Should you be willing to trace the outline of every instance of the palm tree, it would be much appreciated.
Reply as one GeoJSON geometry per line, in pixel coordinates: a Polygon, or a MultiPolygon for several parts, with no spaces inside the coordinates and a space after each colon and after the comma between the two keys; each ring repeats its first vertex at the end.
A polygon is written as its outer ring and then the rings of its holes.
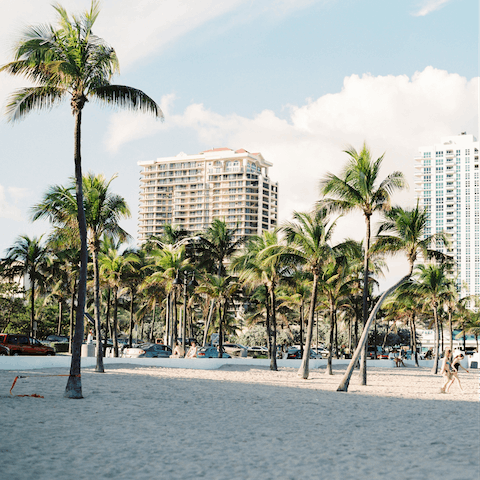
{"type": "MultiPolygon", "coordinates": [[[[385,302],[384,307],[387,313],[385,317],[387,321],[391,318],[393,319],[393,330],[396,320],[401,320],[410,326],[410,343],[415,365],[419,368],[416,338],[416,322],[419,312],[418,306],[421,302],[421,298],[415,290],[415,283],[411,279],[402,285],[396,290],[395,294],[390,297],[389,301],[385,302]]],[[[384,345],[390,329],[387,324],[387,329],[385,336],[384,345]]]]}
{"type": "Polygon", "coordinates": [[[282,277],[283,266],[282,259],[280,255],[281,249],[277,231],[270,232],[264,231],[261,236],[255,236],[251,238],[244,252],[232,260],[232,269],[240,273],[239,279],[252,286],[264,285],[268,296],[266,300],[267,324],[267,330],[269,338],[270,354],[271,363],[270,368],[277,371],[276,356],[276,334],[277,330],[276,313],[277,308],[276,303],[276,295],[275,290],[282,277]]]}
{"type": "MultiPolygon", "coordinates": [[[[98,260],[102,236],[107,235],[115,239],[123,241],[130,237],[119,225],[120,219],[130,217],[130,212],[125,200],[122,196],[112,193],[110,189],[110,183],[118,176],[114,175],[108,182],[103,175],[96,175],[90,173],[83,178],[83,199],[88,246],[93,258],[94,282],[94,298],[96,337],[96,372],[104,372],[101,336],[100,307],[100,284],[98,260]]],[[[76,186],[72,184],[68,187],[54,186],[49,189],[40,203],[33,207],[33,220],[46,218],[57,227],[67,227],[74,224],[74,220],[77,216],[77,205],[73,193],[76,186]]]]}
{"type": "Polygon", "coordinates": [[[147,258],[147,253],[145,249],[133,250],[124,251],[124,256],[132,267],[127,269],[122,276],[122,285],[127,288],[130,295],[130,305],[129,336],[128,345],[132,347],[132,342],[134,323],[134,319],[135,301],[141,285],[145,279],[146,275],[146,269],[149,265],[147,258]]]}
{"type": "Polygon", "coordinates": [[[98,257],[99,267],[99,274],[107,285],[112,289],[113,299],[113,336],[114,356],[118,358],[118,301],[122,286],[125,273],[134,269],[134,265],[137,259],[134,255],[128,254],[119,254],[119,244],[108,242],[110,245],[106,252],[101,252],[98,257]]]}
{"type": "Polygon", "coordinates": [[[145,279],[142,288],[156,285],[160,287],[164,287],[167,294],[166,337],[167,344],[173,347],[177,340],[177,315],[175,279],[179,273],[192,268],[185,254],[185,244],[177,246],[173,245],[165,245],[161,248],[154,249],[149,253],[154,263],[154,272],[145,279]]]}
{"type": "Polygon", "coordinates": [[[345,259],[338,255],[337,258],[333,258],[330,262],[326,262],[321,271],[319,281],[320,286],[322,303],[325,305],[325,309],[329,312],[330,324],[329,355],[327,365],[327,374],[333,375],[332,368],[332,363],[334,339],[334,335],[337,325],[337,313],[343,301],[350,293],[352,279],[348,275],[348,268],[345,259]]]}
{"type": "Polygon", "coordinates": [[[61,276],[65,275],[68,281],[63,287],[67,290],[70,297],[69,334],[69,354],[72,350],[72,345],[74,324],[75,312],[75,304],[79,274],[80,260],[80,241],[78,235],[78,226],[69,225],[59,228],[55,228],[49,236],[47,246],[53,252],[55,257],[61,264],[61,276]]]}
{"type": "Polygon", "coordinates": [[[283,228],[288,244],[283,251],[283,255],[302,266],[313,275],[313,285],[311,291],[311,295],[305,345],[302,358],[302,364],[297,374],[307,380],[309,375],[309,360],[313,328],[318,286],[323,265],[334,257],[334,252],[329,244],[336,222],[330,224],[326,209],[318,209],[312,213],[304,213],[294,212],[294,221],[285,223],[283,228]]]}
{"type": "Polygon", "coordinates": [[[215,308],[218,314],[219,351],[219,358],[222,358],[224,327],[226,323],[229,304],[233,297],[241,286],[234,276],[225,276],[206,274],[205,278],[196,289],[198,293],[206,294],[210,298],[215,300],[215,308]]]}
{"type": "Polygon", "coordinates": [[[48,255],[48,250],[41,244],[42,237],[33,237],[31,238],[26,235],[21,235],[15,241],[12,247],[7,250],[7,255],[0,263],[0,276],[7,279],[14,280],[18,278],[23,278],[30,283],[30,337],[35,335],[34,323],[35,321],[35,289],[45,278],[44,273],[48,255]]]}
{"type": "Polygon", "coordinates": [[[293,273],[284,277],[284,284],[281,294],[278,298],[281,303],[278,309],[286,309],[292,311],[298,308],[299,338],[300,350],[303,352],[304,336],[305,306],[310,296],[311,279],[307,274],[307,272],[297,269],[295,269],[293,273]]]}
{"type": "Polygon", "coordinates": [[[200,268],[204,268],[211,273],[216,272],[217,275],[224,276],[226,275],[225,261],[231,257],[245,242],[245,237],[236,238],[237,228],[228,228],[226,222],[215,218],[212,223],[205,233],[199,235],[196,239],[195,249],[198,256],[200,268]]]}
{"type": "MultiPolygon", "coordinates": [[[[388,211],[390,208],[391,194],[395,191],[406,187],[406,182],[402,172],[396,171],[387,176],[378,186],[380,169],[384,158],[384,154],[376,160],[372,159],[370,152],[365,143],[359,153],[352,147],[344,151],[350,158],[340,177],[330,173],[319,183],[322,195],[332,195],[332,198],[325,198],[318,203],[323,206],[327,207],[330,211],[345,214],[359,210],[364,214],[366,229],[365,240],[363,296],[363,323],[366,324],[368,315],[369,273],[369,264],[371,233],[371,218],[374,213],[388,211]]],[[[362,354],[361,369],[362,385],[366,385],[367,378],[366,373],[366,345],[362,354]]]]}
{"type": "Polygon", "coordinates": [[[417,201],[416,206],[410,209],[404,209],[400,207],[395,207],[385,214],[385,222],[380,226],[378,236],[372,252],[389,254],[404,253],[407,258],[409,269],[408,273],[395,284],[384,292],[380,297],[369,316],[356,349],[337,391],[348,391],[348,387],[354,367],[360,355],[365,349],[369,329],[386,297],[392,293],[411,277],[418,254],[426,259],[431,257],[446,261],[449,257],[436,250],[430,249],[430,245],[440,243],[448,246],[448,240],[445,234],[441,232],[425,237],[423,234],[428,218],[426,210],[421,210],[417,201]]]}
{"type": "Polygon", "coordinates": [[[70,17],[64,8],[59,5],[54,5],[58,18],[58,29],[51,25],[44,25],[28,28],[17,44],[14,54],[14,60],[0,68],[11,75],[24,77],[35,82],[35,86],[22,88],[13,93],[7,106],[7,116],[12,121],[20,120],[27,114],[36,109],[49,109],[69,95],[75,125],[74,134],[75,187],[77,207],[77,218],[81,242],[81,263],[78,289],[75,333],[70,372],[65,394],[69,398],[82,398],[80,370],[81,346],[83,339],[83,320],[85,304],[87,276],[87,231],[83,206],[83,198],[81,156],[81,135],[82,113],[86,102],[91,98],[105,103],[150,113],[161,119],[163,115],[158,105],[142,91],[127,86],[110,84],[113,75],[119,71],[119,65],[115,50],[91,32],[99,13],[99,1],[92,0],[90,10],[78,17],[70,17]]]}
{"type": "Polygon", "coordinates": [[[422,296],[428,303],[431,307],[433,312],[435,329],[434,354],[434,364],[432,368],[432,373],[438,374],[439,346],[439,308],[443,295],[448,289],[448,272],[445,265],[438,265],[430,264],[428,265],[418,265],[418,282],[415,288],[416,292],[422,296]]]}

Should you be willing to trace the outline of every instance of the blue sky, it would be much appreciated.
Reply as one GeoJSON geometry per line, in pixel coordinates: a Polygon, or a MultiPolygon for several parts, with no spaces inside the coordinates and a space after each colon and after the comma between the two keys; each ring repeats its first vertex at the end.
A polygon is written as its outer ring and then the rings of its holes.
{"type": "MultiPolygon", "coordinates": [[[[213,147],[243,148],[254,152],[259,151],[274,164],[270,175],[280,183],[280,220],[288,220],[292,211],[309,209],[318,197],[318,181],[325,172],[338,170],[346,158],[342,150],[351,145],[359,149],[365,140],[377,157],[386,151],[384,175],[395,169],[403,170],[413,188],[398,197],[399,203],[414,203],[412,158],[418,146],[438,142],[441,137],[466,131],[478,135],[478,4],[477,0],[225,0],[154,1],[104,0],[95,32],[116,48],[122,72],[114,82],[139,87],[162,105],[166,119],[162,124],[146,117],[86,104],[83,119],[83,170],[118,176],[111,188],[126,198],[134,216],[123,225],[132,235],[136,236],[139,169],[136,162],[185,152],[191,154],[213,147]]],[[[35,113],[13,126],[0,120],[0,252],[4,252],[19,234],[39,235],[48,230],[47,224],[29,222],[29,210],[51,184],[65,184],[73,173],[73,120],[66,102],[50,112],[35,113]]],[[[55,22],[50,0],[0,0],[0,65],[9,61],[12,41],[24,25],[55,22]]],[[[362,219],[348,218],[339,223],[339,235],[363,234],[362,219]]],[[[4,105],[7,94],[24,83],[0,73],[0,105],[4,105]]],[[[90,5],[86,0],[60,1],[71,12],[80,12],[90,5]]]]}

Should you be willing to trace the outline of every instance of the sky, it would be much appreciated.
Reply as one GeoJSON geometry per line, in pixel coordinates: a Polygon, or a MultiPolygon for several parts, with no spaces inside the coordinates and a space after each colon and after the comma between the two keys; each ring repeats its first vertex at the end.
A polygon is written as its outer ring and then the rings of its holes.
{"type": "MultiPolygon", "coordinates": [[[[478,0],[162,0],[103,0],[94,32],[114,47],[120,60],[121,73],[111,82],[141,89],[162,106],[166,121],[157,121],[148,116],[109,109],[90,101],[83,110],[82,159],[84,172],[102,173],[108,178],[119,175],[111,184],[112,190],[126,198],[133,216],[121,224],[135,239],[138,219],[139,169],[137,162],[184,153],[193,154],[212,148],[223,147],[259,152],[273,165],[269,175],[279,183],[279,222],[290,220],[293,211],[309,211],[319,197],[319,180],[328,172],[339,173],[348,156],[343,151],[351,146],[360,150],[365,141],[375,158],[385,153],[381,178],[398,169],[405,174],[411,189],[395,196],[395,202],[407,206],[415,204],[413,160],[419,146],[437,144],[442,137],[467,132],[478,137],[479,17],[478,0]]],[[[27,82],[0,72],[0,257],[19,235],[39,236],[49,231],[47,222],[30,222],[31,207],[40,200],[50,185],[67,185],[73,175],[73,121],[68,100],[53,110],[32,113],[18,124],[7,123],[3,114],[8,95],[27,82]]],[[[0,66],[10,61],[15,40],[26,26],[56,22],[51,0],[0,0],[0,66]]],[[[337,237],[364,238],[364,223],[360,214],[338,220],[337,237]]],[[[61,4],[71,13],[80,13],[91,5],[88,0],[62,0],[61,4]]],[[[408,269],[403,259],[391,260],[388,280],[408,269]]]]}

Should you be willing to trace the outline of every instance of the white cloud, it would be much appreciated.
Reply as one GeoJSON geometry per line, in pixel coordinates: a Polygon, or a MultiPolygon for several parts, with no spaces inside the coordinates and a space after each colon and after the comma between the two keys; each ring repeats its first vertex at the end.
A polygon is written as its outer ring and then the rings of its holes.
{"type": "MultiPolygon", "coordinates": [[[[224,22],[230,26],[259,15],[284,16],[318,2],[324,2],[332,0],[267,0],[260,6],[251,0],[200,0],[190,1],[164,0],[160,2],[156,0],[103,0],[101,4],[101,13],[96,23],[96,31],[108,42],[115,47],[123,68],[130,68],[133,64],[158,54],[166,45],[174,42],[186,34],[214,19],[235,12],[233,16],[224,22]]],[[[0,27],[0,64],[6,63],[10,57],[10,50],[13,46],[12,41],[25,26],[40,23],[55,23],[56,12],[51,6],[51,0],[17,0],[13,2],[3,2],[1,6],[0,27]]],[[[80,13],[90,7],[90,0],[63,0],[59,3],[70,13],[80,13]]]]}
{"type": "MultiPolygon", "coordinates": [[[[163,125],[149,118],[121,113],[112,115],[108,141],[109,148],[114,151],[127,141],[181,128],[193,130],[205,148],[226,146],[234,149],[244,148],[252,152],[260,151],[266,159],[274,163],[270,176],[279,181],[281,219],[287,219],[293,210],[308,210],[318,198],[318,181],[328,171],[338,171],[347,156],[341,151],[351,144],[358,149],[365,140],[376,157],[386,152],[382,175],[395,170],[403,170],[411,187],[410,191],[402,194],[398,200],[414,202],[413,158],[419,146],[439,142],[441,137],[467,131],[476,135],[478,127],[477,114],[478,78],[468,81],[464,77],[429,67],[410,78],[404,75],[375,77],[371,75],[346,77],[341,92],[323,96],[302,106],[290,106],[289,120],[278,117],[273,111],[265,110],[252,119],[234,115],[221,115],[211,111],[200,104],[191,104],[180,114],[174,114],[172,106],[172,97],[165,98],[168,114],[163,125]]],[[[343,231],[364,231],[358,221],[355,228],[343,225],[343,231]]]]}
{"type": "Polygon", "coordinates": [[[452,0],[424,0],[421,4],[420,10],[417,12],[412,14],[415,16],[425,16],[441,8],[451,1],[452,0]]]}
{"type": "Polygon", "coordinates": [[[17,205],[18,201],[26,197],[27,191],[26,189],[14,187],[8,187],[7,190],[4,186],[0,185],[0,218],[9,219],[21,222],[25,220],[22,215],[22,211],[17,205]]]}

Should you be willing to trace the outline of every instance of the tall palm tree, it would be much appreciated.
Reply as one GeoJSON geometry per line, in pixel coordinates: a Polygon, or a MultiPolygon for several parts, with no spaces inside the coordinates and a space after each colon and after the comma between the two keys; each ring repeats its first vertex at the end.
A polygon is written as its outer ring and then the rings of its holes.
{"type": "Polygon", "coordinates": [[[309,375],[309,360],[313,329],[318,286],[322,268],[324,264],[334,257],[334,252],[329,244],[336,222],[329,223],[329,217],[326,210],[318,208],[314,213],[307,213],[293,212],[294,221],[285,223],[282,229],[285,233],[288,244],[283,251],[284,256],[301,265],[313,275],[313,285],[311,291],[311,295],[305,345],[302,358],[302,364],[297,374],[307,380],[309,375]]]}
{"type": "Polygon", "coordinates": [[[205,294],[210,298],[215,300],[215,308],[218,314],[219,353],[219,358],[222,358],[224,327],[226,323],[229,305],[233,297],[241,286],[234,276],[225,276],[206,274],[205,278],[196,289],[199,293],[205,294]]]}
{"type": "MultiPolygon", "coordinates": [[[[325,198],[318,203],[326,207],[331,211],[345,214],[354,211],[360,211],[364,214],[366,228],[365,239],[363,298],[363,323],[366,324],[368,315],[369,275],[369,264],[371,233],[371,216],[377,212],[384,212],[390,210],[391,194],[395,191],[406,187],[406,182],[402,172],[396,171],[387,176],[384,180],[380,181],[380,169],[384,158],[384,154],[376,160],[372,159],[371,153],[365,143],[359,153],[352,146],[344,151],[350,158],[339,177],[329,172],[320,183],[321,193],[326,196],[331,195],[331,198],[325,198]]],[[[362,356],[361,367],[362,385],[366,385],[367,380],[366,367],[366,344],[362,356]]]]}
{"type": "Polygon", "coordinates": [[[50,234],[47,242],[48,247],[53,253],[56,258],[61,264],[62,275],[65,275],[68,279],[68,284],[64,285],[69,294],[70,298],[69,333],[69,353],[72,353],[72,346],[75,312],[75,307],[80,264],[80,240],[78,234],[78,226],[66,225],[68,226],[55,228],[50,234]]]}
{"type": "Polygon", "coordinates": [[[448,272],[445,265],[439,265],[429,264],[427,265],[418,265],[418,282],[415,288],[416,292],[422,296],[431,307],[433,312],[435,329],[434,352],[434,364],[432,368],[432,373],[438,374],[439,346],[439,334],[440,330],[439,323],[439,308],[443,295],[448,289],[448,272]]]}
{"type": "Polygon", "coordinates": [[[282,247],[279,240],[277,231],[270,232],[264,231],[261,236],[256,236],[252,237],[243,253],[232,260],[232,267],[234,271],[238,271],[240,275],[239,279],[254,287],[261,284],[264,285],[268,295],[267,303],[267,331],[269,336],[270,354],[271,363],[270,368],[277,371],[276,356],[276,343],[277,328],[276,313],[277,309],[276,300],[276,294],[275,290],[282,278],[282,272],[284,269],[280,255],[282,247]]]}
{"type": "Polygon", "coordinates": [[[21,235],[15,241],[12,247],[7,250],[7,255],[0,263],[0,276],[12,280],[22,277],[30,283],[30,336],[34,336],[35,332],[34,328],[35,316],[35,289],[44,278],[44,272],[41,270],[45,270],[48,253],[47,249],[42,243],[42,237],[29,237],[26,235],[21,235]]]}
{"type": "MultiPolygon", "coordinates": [[[[410,279],[398,288],[396,291],[384,305],[386,313],[385,320],[393,319],[393,330],[396,320],[400,320],[407,324],[410,328],[410,341],[412,353],[416,366],[419,367],[416,337],[416,321],[419,315],[419,305],[421,302],[421,298],[415,290],[415,283],[410,279]]],[[[386,329],[384,345],[389,332],[389,328],[386,329]]]]}
{"type": "Polygon", "coordinates": [[[237,228],[229,228],[224,220],[214,219],[212,223],[205,232],[199,235],[196,240],[196,254],[199,258],[200,268],[204,268],[210,272],[222,276],[226,276],[226,268],[225,263],[245,242],[245,237],[236,237],[237,228]]]}
{"type": "MultiPolygon", "coordinates": [[[[103,175],[96,175],[89,173],[83,179],[83,200],[85,221],[87,229],[87,235],[88,247],[92,255],[94,275],[94,300],[96,335],[96,372],[104,372],[101,336],[100,305],[100,284],[98,260],[102,236],[107,235],[122,242],[130,236],[119,225],[120,219],[130,217],[130,212],[125,200],[122,196],[112,193],[110,189],[110,183],[118,176],[114,175],[108,182],[103,175]]],[[[77,214],[77,204],[73,193],[76,185],[72,184],[67,188],[55,185],[49,189],[42,200],[32,208],[33,220],[46,218],[56,227],[66,227],[74,225],[77,214]]]]}
{"type": "Polygon", "coordinates": [[[368,318],[356,349],[337,391],[348,391],[348,387],[354,367],[365,348],[370,327],[374,320],[378,311],[386,298],[411,277],[418,254],[425,258],[436,258],[444,262],[449,258],[437,250],[431,249],[429,245],[440,243],[448,246],[448,240],[445,234],[441,232],[425,237],[423,233],[428,219],[426,211],[420,208],[418,202],[416,206],[410,209],[404,209],[400,207],[393,208],[385,214],[385,220],[380,227],[378,237],[372,250],[377,253],[393,254],[402,253],[406,255],[409,267],[408,273],[396,283],[385,291],[380,297],[368,318]]]}
{"type": "Polygon", "coordinates": [[[99,274],[107,285],[112,289],[113,299],[113,336],[114,356],[118,358],[118,300],[123,284],[123,280],[125,273],[135,269],[135,264],[138,260],[134,255],[126,253],[120,255],[119,248],[119,244],[112,242],[107,242],[110,244],[108,249],[104,252],[101,252],[98,257],[99,265],[99,274]]]}
{"type": "Polygon", "coordinates": [[[147,258],[147,251],[143,249],[136,250],[131,249],[124,251],[124,255],[131,266],[131,268],[127,269],[122,277],[122,283],[128,290],[130,297],[130,304],[129,337],[128,344],[131,348],[133,335],[135,302],[141,285],[145,279],[147,274],[146,270],[149,265],[149,261],[147,258]]]}
{"type": "Polygon", "coordinates": [[[154,249],[149,253],[154,264],[153,271],[150,275],[145,278],[142,288],[155,285],[163,286],[167,294],[166,337],[167,344],[173,347],[177,339],[176,293],[175,280],[179,272],[193,269],[189,261],[186,257],[185,249],[185,245],[164,245],[163,248],[158,248],[154,249]]]}
{"type": "Polygon", "coordinates": [[[119,64],[115,51],[102,39],[92,33],[93,26],[100,12],[98,0],[92,0],[90,10],[81,15],[70,18],[66,10],[59,5],[54,5],[58,18],[58,27],[43,25],[28,28],[17,43],[13,61],[1,67],[0,70],[15,76],[21,76],[34,82],[35,86],[22,88],[13,93],[7,106],[7,116],[12,121],[20,120],[31,111],[49,109],[68,96],[74,118],[74,139],[75,187],[77,207],[77,218],[81,242],[81,264],[78,287],[76,321],[75,333],[70,372],[65,394],[69,398],[82,398],[80,370],[81,346],[83,339],[83,320],[85,304],[87,273],[87,231],[83,206],[82,172],[81,159],[81,130],[83,109],[88,99],[95,99],[101,102],[153,114],[157,118],[163,118],[161,110],[157,104],[143,92],[128,86],[110,84],[114,74],[119,72],[119,64]]]}

